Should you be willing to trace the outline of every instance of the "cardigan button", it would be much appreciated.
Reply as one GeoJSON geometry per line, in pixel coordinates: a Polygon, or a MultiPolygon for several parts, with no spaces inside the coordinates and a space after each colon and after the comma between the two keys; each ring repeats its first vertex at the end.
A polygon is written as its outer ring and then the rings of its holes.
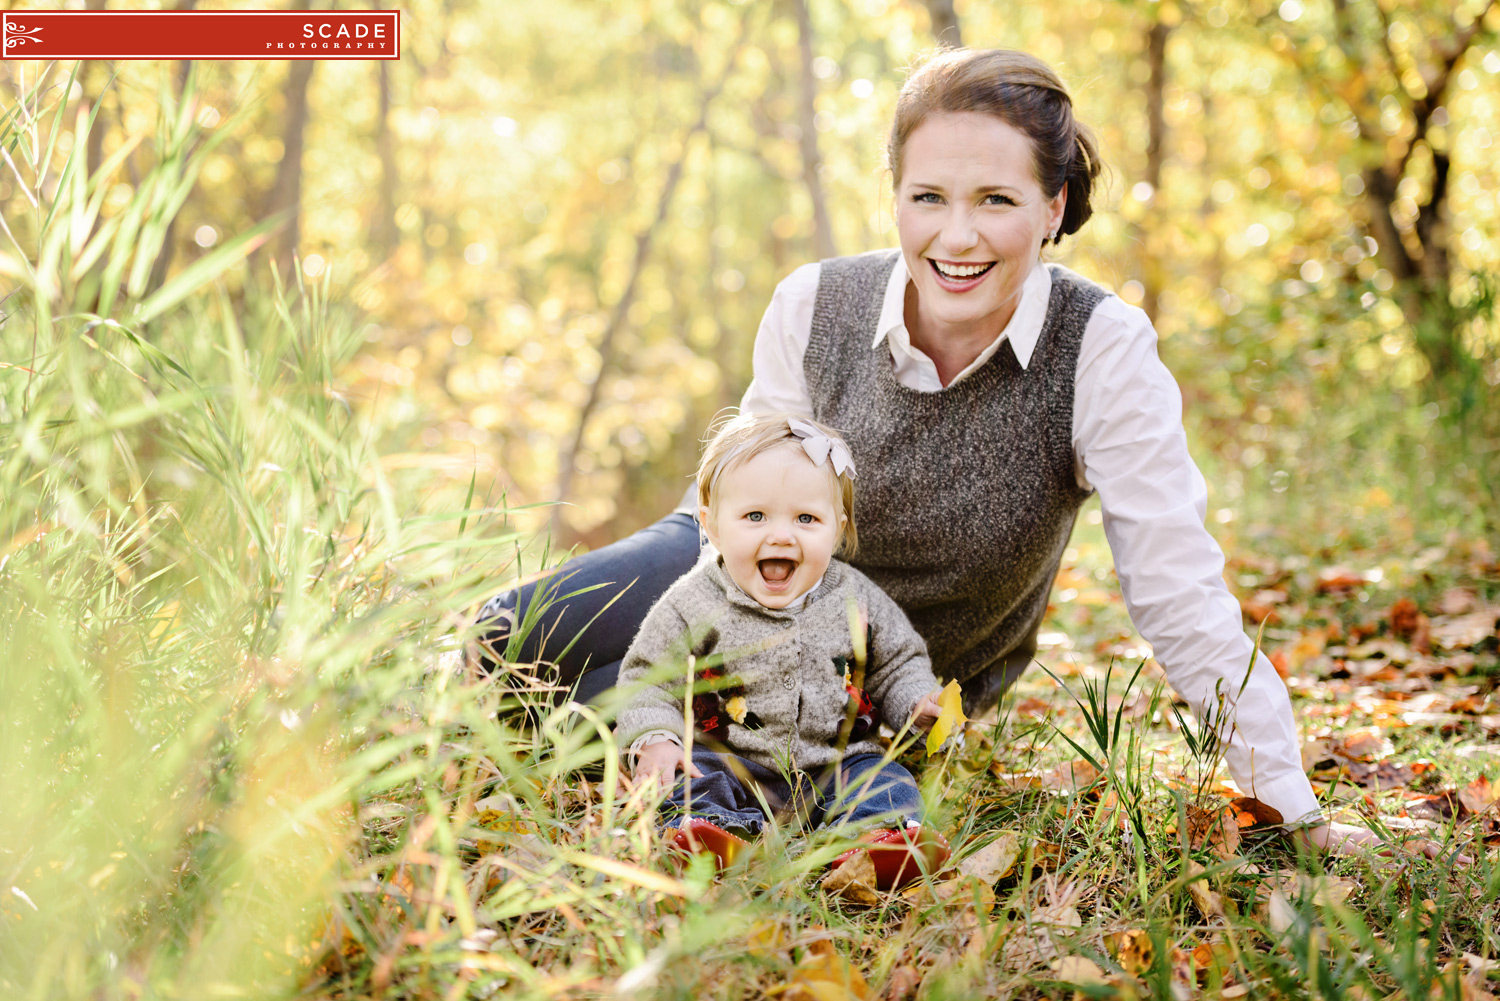
{"type": "Polygon", "coordinates": [[[788,690],[793,690],[795,687],[795,680],[789,675],[783,677],[783,687],[788,690]]]}

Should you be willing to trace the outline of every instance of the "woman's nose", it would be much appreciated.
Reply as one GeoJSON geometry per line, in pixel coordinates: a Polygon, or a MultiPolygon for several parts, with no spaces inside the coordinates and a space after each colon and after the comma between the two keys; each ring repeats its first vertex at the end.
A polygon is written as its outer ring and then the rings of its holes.
{"type": "Polygon", "coordinates": [[[977,242],[977,232],[972,213],[961,207],[953,207],[948,214],[941,233],[944,252],[952,254],[956,257],[973,248],[977,242]]]}

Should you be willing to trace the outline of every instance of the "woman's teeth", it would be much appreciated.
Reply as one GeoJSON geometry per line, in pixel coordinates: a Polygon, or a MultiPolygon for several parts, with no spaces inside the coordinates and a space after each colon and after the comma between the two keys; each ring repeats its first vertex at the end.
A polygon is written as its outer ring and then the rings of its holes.
{"type": "Polygon", "coordinates": [[[945,277],[962,279],[976,276],[982,274],[993,267],[994,262],[979,264],[968,265],[946,264],[932,259],[931,262],[936,270],[945,277]]]}

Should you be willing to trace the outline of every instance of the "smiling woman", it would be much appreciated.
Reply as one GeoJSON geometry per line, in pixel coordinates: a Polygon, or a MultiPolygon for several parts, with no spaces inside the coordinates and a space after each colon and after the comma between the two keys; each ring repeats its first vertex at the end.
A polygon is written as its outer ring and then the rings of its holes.
{"type": "MultiPolygon", "coordinates": [[[[895,600],[926,643],[937,677],[961,682],[966,713],[976,717],[992,707],[1032,660],[1051,589],[1079,507],[1096,490],[1129,613],[1179,694],[1226,737],[1226,762],[1239,786],[1276,810],[1286,822],[1310,824],[1315,843],[1374,837],[1366,831],[1328,828],[1301,764],[1298,735],[1284,685],[1244,632],[1239,607],[1223,583],[1224,556],[1204,527],[1207,487],[1187,449],[1178,387],[1156,354],[1156,333],[1145,313],[1084,277],[1043,259],[1044,248],[1085,225],[1100,164],[1091,133],[1073,118],[1071,98],[1055,73],[1037,58],[1019,52],[951,50],[917,68],[902,89],[888,147],[901,247],[802,266],[778,286],[756,336],[753,379],[741,403],[744,413],[802,415],[841,430],[861,474],[855,509],[861,548],[849,561],[895,600]]],[[[676,513],[637,536],[565,564],[570,590],[611,581],[620,584],[554,606],[539,631],[566,643],[582,629],[581,642],[559,661],[561,680],[571,685],[588,664],[578,691],[591,695],[612,684],[618,661],[649,606],[698,555],[692,497],[676,513]],[[591,617],[629,581],[633,587],[593,625],[591,617]]],[[[503,639],[527,661],[545,657],[544,643],[511,635],[532,592],[500,594],[482,613],[492,650],[503,639]]]]}

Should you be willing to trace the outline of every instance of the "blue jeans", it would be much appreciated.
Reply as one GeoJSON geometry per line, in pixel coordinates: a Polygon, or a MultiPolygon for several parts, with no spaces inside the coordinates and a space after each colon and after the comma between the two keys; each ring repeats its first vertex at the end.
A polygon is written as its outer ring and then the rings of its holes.
{"type": "Polygon", "coordinates": [[[800,820],[811,826],[839,824],[856,828],[878,826],[904,827],[908,821],[922,822],[923,805],[915,780],[903,766],[873,753],[853,754],[818,779],[799,771],[788,777],[739,756],[694,746],[693,761],[704,776],[691,779],[691,808],[683,807],[688,784],[680,774],[663,808],[664,819],[689,815],[704,818],[731,832],[758,833],[767,820],[766,806],[779,821],[800,820]]]}
{"type": "Polygon", "coordinates": [[[483,606],[478,619],[487,629],[480,637],[481,657],[489,670],[499,658],[518,663],[555,662],[558,672],[555,682],[575,690],[574,698],[588,703],[615,686],[621,662],[649,609],[678,577],[690,570],[700,555],[700,533],[694,517],[676,512],[618,542],[571,559],[546,579],[496,595],[483,606]],[[536,624],[508,651],[517,621],[523,621],[534,603],[554,602],[542,612],[536,624]]]}

